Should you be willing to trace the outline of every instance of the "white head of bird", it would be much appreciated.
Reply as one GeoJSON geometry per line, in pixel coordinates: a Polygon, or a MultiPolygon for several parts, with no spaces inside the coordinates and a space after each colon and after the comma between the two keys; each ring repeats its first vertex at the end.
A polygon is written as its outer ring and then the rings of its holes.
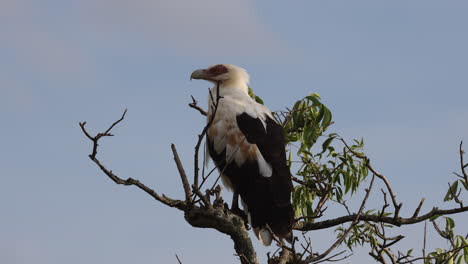
{"type": "Polygon", "coordinates": [[[222,94],[232,89],[237,89],[248,94],[249,76],[245,69],[231,64],[217,64],[209,67],[205,69],[198,69],[192,72],[190,79],[202,79],[214,83],[215,85],[219,83],[220,87],[220,93],[222,94]]]}

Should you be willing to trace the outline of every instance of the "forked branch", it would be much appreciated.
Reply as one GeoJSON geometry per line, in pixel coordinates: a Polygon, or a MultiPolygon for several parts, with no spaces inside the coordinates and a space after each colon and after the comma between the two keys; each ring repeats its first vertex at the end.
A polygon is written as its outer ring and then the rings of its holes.
{"type": "MultiPolygon", "coordinates": [[[[170,198],[162,194],[158,193],[138,180],[131,178],[123,179],[104,166],[97,157],[98,152],[99,140],[104,137],[112,136],[111,131],[115,126],[124,120],[127,110],[125,110],[120,119],[111,124],[111,126],[104,131],[93,136],[88,132],[85,126],[86,122],[79,123],[82,130],[85,135],[92,143],[92,152],[89,157],[101,170],[105,174],[114,182],[121,185],[134,185],[148,194],[156,200],[170,207],[176,208],[184,212],[185,219],[191,226],[202,228],[212,228],[217,230],[230,236],[234,243],[235,250],[242,264],[256,264],[258,263],[255,251],[242,219],[225,208],[223,204],[215,200],[215,207],[210,202],[208,198],[199,191],[197,187],[193,185],[193,189],[206,205],[198,206],[191,200],[192,192],[188,179],[174,144],[171,145],[174,158],[182,183],[185,195],[185,201],[170,198]]],[[[220,198],[220,188],[216,194],[220,198]]]]}
{"type": "Polygon", "coordinates": [[[93,142],[92,153],[88,156],[93,162],[97,164],[100,169],[113,181],[117,184],[124,185],[133,185],[137,187],[145,192],[158,201],[168,206],[177,208],[183,211],[186,207],[186,203],[182,201],[173,199],[166,196],[158,194],[158,193],[149,187],[139,181],[132,178],[128,178],[125,180],[119,177],[110,170],[105,167],[96,156],[98,152],[99,140],[104,137],[108,136],[112,136],[111,131],[116,125],[123,121],[127,112],[127,109],[125,109],[120,119],[114,122],[108,129],[101,133],[97,133],[96,136],[92,136],[85,128],[86,122],[79,123],[80,126],[85,136],[93,142]]]}

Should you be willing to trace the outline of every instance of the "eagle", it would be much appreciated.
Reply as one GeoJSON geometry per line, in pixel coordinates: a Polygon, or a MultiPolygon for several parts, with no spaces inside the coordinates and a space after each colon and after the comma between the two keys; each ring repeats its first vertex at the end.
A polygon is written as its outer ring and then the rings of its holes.
{"type": "Polygon", "coordinates": [[[204,69],[196,69],[191,75],[191,79],[200,79],[208,81],[214,84],[210,91],[207,119],[211,123],[206,134],[206,140],[207,152],[219,170],[224,185],[234,193],[231,211],[236,212],[242,212],[238,206],[238,199],[240,195],[244,211],[251,226],[260,242],[266,246],[270,245],[273,238],[290,241],[292,237],[293,211],[291,203],[291,193],[293,189],[290,171],[286,161],[285,138],[282,126],[276,122],[270,110],[263,105],[258,103],[249,96],[249,74],[242,68],[229,64],[217,64],[204,69]]]}

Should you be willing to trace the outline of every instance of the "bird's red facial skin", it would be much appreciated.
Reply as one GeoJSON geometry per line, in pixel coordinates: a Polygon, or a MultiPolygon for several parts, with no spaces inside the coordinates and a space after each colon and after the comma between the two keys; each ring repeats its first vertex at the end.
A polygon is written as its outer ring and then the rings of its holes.
{"type": "Polygon", "coordinates": [[[215,76],[225,73],[229,72],[228,71],[227,67],[226,67],[223,65],[219,64],[219,65],[214,66],[209,69],[208,68],[208,73],[209,71],[210,75],[215,76]]]}

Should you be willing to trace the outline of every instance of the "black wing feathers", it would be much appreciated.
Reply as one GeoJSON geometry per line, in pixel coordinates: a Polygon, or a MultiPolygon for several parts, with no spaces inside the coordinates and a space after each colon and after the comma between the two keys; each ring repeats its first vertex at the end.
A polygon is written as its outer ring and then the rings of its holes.
{"type": "Polygon", "coordinates": [[[242,198],[247,204],[251,213],[252,222],[255,222],[255,218],[260,218],[261,226],[267,222],[276,235],[286,235],[290,232],[293,219],[293,212],[291,202],[291,194],[293,187],[291,180],[291,174],[286,162],[285,143],[285,138],[283,128],[269,117],[266,117],[266,130],[259,118],[253,118],[245,112],[237,116],[237,122],[238,126],[245,136],[248,142],[252,144],[256,144],[265,160],[272,166],[273,173],[271,177],[265,177],[257,173],[256,176],[250,179],[250,183],[244,190],[244,195],[242,195],[243,190],[239,190],[242,198]],[[258,212],[267,215],[258,215],[258,212]]]}
{"type": "Polygon", "coordinates": [[[253,118],[249,115],[246,113],[241,113],[243,114],[236,116],[238,126],[245,136],[248,142],[252,144],[263,143],[266,137],[266,132],[264,127],[260,119],[258,118],[253,118]]]}

